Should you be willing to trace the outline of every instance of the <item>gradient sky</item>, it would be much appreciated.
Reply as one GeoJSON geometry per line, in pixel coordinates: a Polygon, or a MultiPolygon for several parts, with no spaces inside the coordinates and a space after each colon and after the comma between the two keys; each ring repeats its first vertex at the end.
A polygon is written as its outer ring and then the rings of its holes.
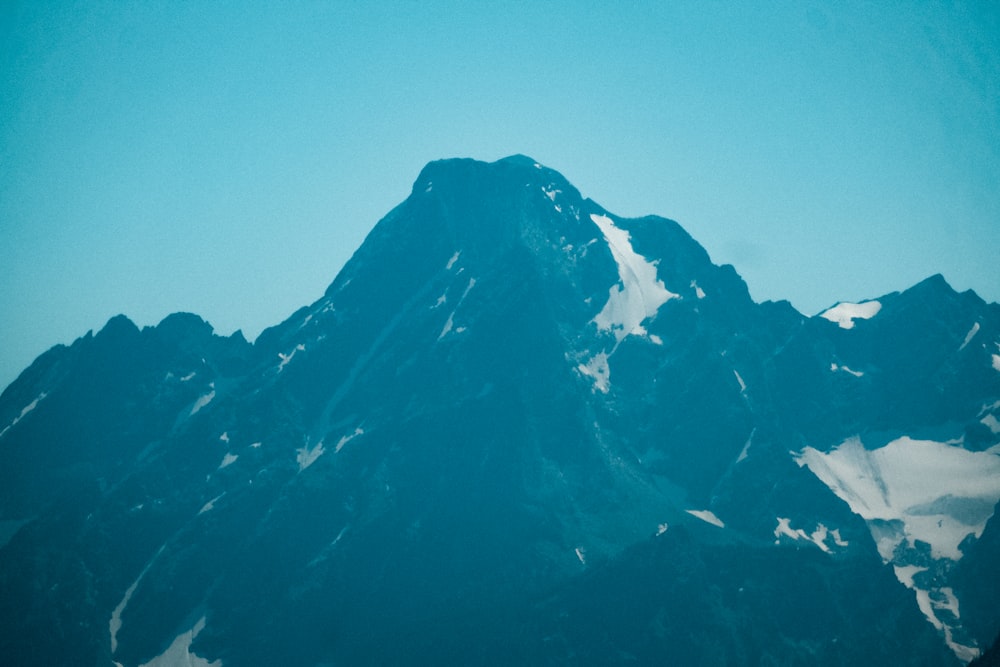
{"type": "Polygon", "coordinates": [[[462,2],[0,2],[0,387],[4,387],[43,350],[98,329],[117,312],[150,326],[175,310],[197,312],[224,335],[241,328],[249,339],[320,295],[378,219],[406,197],[420,169],[429,160],[462,155],[488,160],[522,152],[563,173],[581,192],[621,216],[653,213],[678,220],[718,262],[735,264],[756,300],[785,299],[808,315],[840,301],[876,297],[941,272],[957,290],[974,289],[990,302],[1000,299],[1000,3],[976,3],[462,2]]]}

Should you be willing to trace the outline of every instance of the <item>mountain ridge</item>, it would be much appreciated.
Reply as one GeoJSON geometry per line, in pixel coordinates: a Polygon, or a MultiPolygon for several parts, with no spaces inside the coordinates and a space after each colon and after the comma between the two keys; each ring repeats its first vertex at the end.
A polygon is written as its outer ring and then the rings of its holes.
{"type": "Polygon", "coordinates": [[[707,654],[722,663],[840,664],[905,659],[921,665],[966,662],[995,636],[1000,618],[987,602],[1000,585],[987,564],[997,555],[992,517],[1000,486],[973,471],[993,462],[1000,445],[1000,362],[989,346],[1000,339],[1000,308],[933,276],[909,289],[805,317],[786,302],[755,303],[733,267],[713,265],[707,252],[675,222],[654,216],[621,219],[583,196],[561,176],[521,155],[489,164],[466,159],[432,162],[421,171],[409,197],[380,221],[320,298],[248,342],[239,332],[223,338],[197,315],[176,314],[142,330],[120,315],[99,331],[41,355],[0,397],[0,535],[10,534],[0,548],[0,651],[30,664],[57,664],[74,655],[134,666],[174,655],[231,665],[349,662],[488,664],[518,637],[520,663],[623,662],[628,656],[685,662],[707,654]],[[887,489],[925,488],[910,504],[878,506],[858,472],[863,462],[887,489]],[[821,607],[822,623],[797,621],[821,607]],[[39,644],[44,628],[54,628],[56,640],[39,644]]]}

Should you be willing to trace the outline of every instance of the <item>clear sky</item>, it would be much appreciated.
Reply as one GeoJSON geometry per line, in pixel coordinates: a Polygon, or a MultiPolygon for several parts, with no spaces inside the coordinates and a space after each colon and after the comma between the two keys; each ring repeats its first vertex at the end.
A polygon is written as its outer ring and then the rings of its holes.
{"type": "Polygon", "coordinates": [[[38,2],[0,2],[0,389],[50,345],[68,343],[120,312],[147,326],[178,310],[197,312],[224,335],[241,328],[249,339],[320,295],[378,219],[406,197],[420,169],[429,160],[460,156],[491,160],[522,152],[563,173],[580,191],[619,215],[657,214],[678,220],[719,263],[734,263],[756,300],[785,299],[808,315],[841,300],[860,300],[899,290],[940,271],[957,290],[974,289],[990,302],[1000,298],[1000,4],[993,2],[504,2],[38,2]]]}

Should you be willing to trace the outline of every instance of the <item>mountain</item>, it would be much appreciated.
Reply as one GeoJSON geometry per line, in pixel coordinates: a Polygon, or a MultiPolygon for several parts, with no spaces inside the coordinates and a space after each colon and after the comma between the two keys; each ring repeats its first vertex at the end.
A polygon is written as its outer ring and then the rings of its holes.
{"type": "Polygon", "coordinates": [[[1000,308],[935,276],[903,292],[805,317],[786,302],[755,303],[732,266],[720,266],[675,222],[657,217],[622,219],[582,196],[563,176],[522,155],[491,163],[450,159],[425,166],[408,197],[379,223],[320,299],[248,343],[240,334],[220,338],[197,315],[177,314],[142,330],[120,315],[99,331],[42,354],[0,397],[0,653],[10,665],[618,664],[958,665],[973,659],[1000,630],[1000,525],[993,519],[1000,496],[1000,308]]]}

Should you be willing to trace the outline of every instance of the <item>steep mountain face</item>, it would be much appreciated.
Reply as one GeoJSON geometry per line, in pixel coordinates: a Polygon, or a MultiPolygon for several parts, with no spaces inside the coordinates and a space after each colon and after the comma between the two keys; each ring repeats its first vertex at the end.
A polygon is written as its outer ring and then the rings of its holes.
{"type": "Polygon", "coordinates": [[[461,159],[431,163],[419,176],[409,197],[380,222],[320,300],[248,343],[239,335],[222,339],[194,315],[176,315],[141,331],[121,316],[95,334],[44,354],[0,396],[0,648],[7,664],[225,665],[658,663],[677,664],[961,664],[991,642],[1000,627],[999,529],[993,516],[1000,496],[1000,306],[954,291],[937,275],[902,293],[805,317],[786,303],[754,303],[733,267],[718,266],[678,224],[661,218],[621,219],[581,196],[562,176],[520,155],[490,164],[461,159]]]}

